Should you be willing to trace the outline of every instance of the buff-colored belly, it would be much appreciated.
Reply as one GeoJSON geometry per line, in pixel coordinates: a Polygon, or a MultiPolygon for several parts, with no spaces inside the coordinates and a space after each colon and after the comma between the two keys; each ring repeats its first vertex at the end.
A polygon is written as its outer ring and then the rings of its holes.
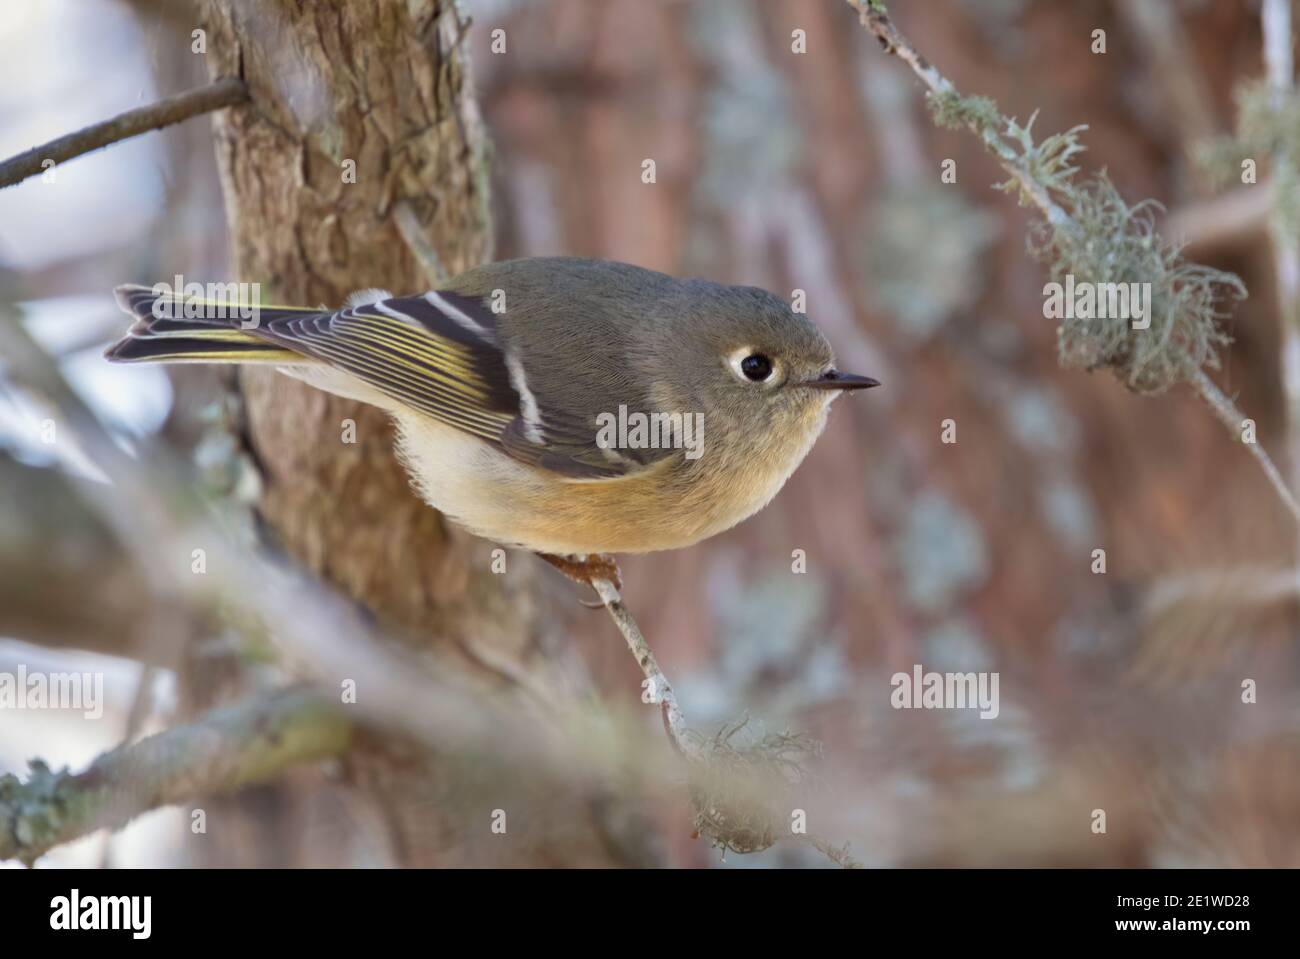
{"type": "Polygon", "coordinates": [[[518,462],[496,448],[455,429],[423,417],[399,414],[400,452],[421,495],[429,504],[472,532],[491,541],[547,553],[569,554],[646,552],[686,547],[735,525],[767,503],[778,490],[795,464],[779,470],[749,470],[743,478],[711,489],[704,483],[671,482],[666,474],[674,465],[668,460],[634,476],[612,480],[572,481],[518,462]]]}

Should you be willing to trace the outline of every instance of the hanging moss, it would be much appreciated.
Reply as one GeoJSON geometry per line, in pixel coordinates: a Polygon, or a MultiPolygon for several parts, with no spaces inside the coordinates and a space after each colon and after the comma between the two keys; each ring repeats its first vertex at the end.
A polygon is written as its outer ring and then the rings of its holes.
{"type": "Polygon", "coordinates": [[[1218,349],[1231,342],[1217,322],[1225,316],[1216,305],[1225,293],[1242,299],[1247,291],[1236,275],[1183,260],[1178,247],[1165,241],[1155,230],[1152,212],[1160,206],[1149,200],[1129,207],[1104,172],[1087,183],[1064,190],[1073,225],[1064,228],[1041,222],[1030,231],[1030,253],[1047,264],[1052,281],[1061,282],[1071,274],[1077,283],[1149,283],[1149,329],[1134,329],[1129,318],[1063,318],[1058,328],[1058,360],[1063,367],[1088,369],[1110,367],[1126,386],[1137,393],[1157,393],[1183,381],[1203,367],[1218,368],[1218,349]]]}
{"type": "MultiPolygon", "coordinates": [[[[1000,113],[995,102],[986,97],[962,97],[949,90],[928,97],[933,119],[939,126],[965,128],[979,135],[1000,160],[1017,173],[997,188],[1016,194],[1023,205],[1055,207],[1030,231],[1030,254],[1047,264],[1052,281],[1063,283],[1071,275],[1076,284],[1149,284],[1148,328],[1136,330],[1128,316],[1063,318],[1058,328],[1058,359],[1063,368],[1110,368],[1130,390],[1143,394],[1159,393],[1190,377],[1202,367],[1217,368],[1218,349],[1231,341],[1218,325],[1225,315],[1216,306],[1224,294],[1242,298],[1247,291],[1237,276],[1183,260],[1179,247],[1163,239],[1155,230],[1152,212],[1160,206],[1151,199],[1129,206],[1104,172],[1080,182],[1074,159],[1085,150],[1079,136],[1087,129],[1082,125],[1035,141],[1032,130],[1036,114],[1022,125],[1000,113]]],[[[1284,135],[1300,143],[1299,122],[1284,135]]]]}

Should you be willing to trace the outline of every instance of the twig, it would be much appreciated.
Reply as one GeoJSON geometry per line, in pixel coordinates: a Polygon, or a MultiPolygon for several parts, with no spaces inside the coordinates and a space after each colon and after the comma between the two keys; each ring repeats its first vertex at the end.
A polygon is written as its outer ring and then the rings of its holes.
{"type": "MultiPolygon", "coordinates": [[[[876,37],[886,53],[894,55],[907,64],[933,95],[958,94],[955,86],[923,57],[897,29],[882,6],[875,0],[846,0],[859,14],[860,20],[876,37]]],[[[1067,212],[1052,200],[1046,188],[1033,177],[1011,147],[992,130],[972,128],[987,148],[1016,182],[1022,191],[1054,226],[1069,226],[1071,221],[1067,212]]]]}
{"type": "Polygon", "coordinates": [[[651,684],[651,691],[660,707],[665,730],[670,740],[679,753],[687,758],[698,758],[698,751],[690,740],[684,718],[672,687],[659,665],[634,618],[623,602],[617,588],[608,579],[592,578],[591,583],[623,637],[646,678],[651,684]]]}
{"type": "Polygon", "coordinates": [[[195,116],[238,104],[249,100],[247,88],[239,78],[227,77],[209,84],[121,114],[113,118],[61,137],[6,160],[0,163],[0,188],[16,184],[43,171],[45,162],[52,161],[57,164],[143,133],[169,126],[195,116]]]}
{"type": "Polygon", "coordinates": [[[1194,61],[1193,51],[1182,25],[1179,12],[1170,0],[1128,0],[1115,5],[1115,12],[1138,38],[1153,60],[1150,71],[1156,83],[1163,87],[1172,122],[1179,132],[1179,138],[1186,145],[1208,140],[1215,132],[1214,114],[1205,80],[1194,61]]]}
{"type": "MultiPolygon", "coordinates": [[[[1203,371],[1198,370],[1193,375],[1191,383],[1218,418],[1236,438],[1240,439],[1244,415],[1231,399],[1224,394],[1203,371]]],[[[1257,461],[1280,498],[1296,520],[1300,523],[1300,505],[1286,484],[1279,470],[1265,449],[1257,442],[1243,443],[1257,461]]]]}
{"type": "Polygon", "coordinates": [[[16,858],[30,866],[50,848],[104,828],[118,829],[138,815],[161,806],[191,801],[273,779],[289,765],[339,756],[349,748],[352,726],[339,709],[303,689],[276,693],[213,712],[191,725],[181,726],[103,754],[81,773],[52,772],[41,762],[33,760],[26,783],[11,775],[0,776],[0,859],[16,858]]]}
{"type": "Polygon", "coordinates": [[[1251,566],[1243,568],[1196,570],[1162,578],[1151,585],[1142,601],[1142,619],[1152,621],[1184,603],[1207,604],[1222,608],[1233,607],[1265,606],[1286,601],[1293,601],[1300,596],[1300,571],[1294,568],[1277,568],[1251,566]]]}
{"type": "MultiPolygon", "coordinates": [[[[846,0],[859,14],[861,22],[876,36],[884,50],[905,62],[933,94],[958,94],[955,86],[921,55],[896,28],[879,0],[846,0]]],[[[1067,229],[1074,229],[1074,221],[1066,211],[1052,200],[1046,188],[1033,178],[1008,145],[993,131],[972,126],[973,130],[1020,187],[1023,193],[1052,225],[1067,229]]],[[[1191,383],[1233,435],[1239,437],[1243,416],[1236,406],[1200,369],[1191,378],[1191,383]]],[[[1257,443],[1246,444],[1295,520],[1300,523],[1300,505],[1284,481],[1279,470],[1265,449],[1257,443]]]]}
{"type": "Polygon", "coordinates": [[[1261,15],[1264,49],[1264,56],[1270,86],[1275,90],[1278,103],[1291,88],[1293,79],[1292,34],[1290,0],[1264,0],[1261,15]]]}
{"type": "Polygon", "coordinates": [[[1213,246],[1217,244],[1237,241],[1265,227],[1278,196],[1273,180],[1263,180],[1257,184],[1220,195],[1191,201],[1186,205],[1171,210],[1165,220],[1165,232],[1176,242],[1188,248],[1213,246]]]}
{"type": "Polygon", "coordinates": [[[448,275],[437,252],[420,222],[416,213],[409,201],[401,200],[394,207],[394,220],[403,239],[433,287],[437,288],[447,281],[448,275]]]}
{"type": "MultiPolygon", "coordinates": [[[[685,759],[702,764],[707,768],[709,760],[697,737],[691,735],[671,685],[662,670],[634,618],[624,603],[618,590],[608,579],[593,578],[591,582],[648,681],[659,705],[665,731],[676,751],[685,759]]],[[[815,835],[806,835],[801,838],[843,869],[861,868],[861,864],[850,855],[848,845],[837,846],[815,835]]]]}
{"type": "Polygon", "coordinates": [[[848,845],[836,846],[815,835],[809,835],[805,837],[807,842],[836,864],[845,869],[860,869],[864,866],[850,854],[848,845]]]}

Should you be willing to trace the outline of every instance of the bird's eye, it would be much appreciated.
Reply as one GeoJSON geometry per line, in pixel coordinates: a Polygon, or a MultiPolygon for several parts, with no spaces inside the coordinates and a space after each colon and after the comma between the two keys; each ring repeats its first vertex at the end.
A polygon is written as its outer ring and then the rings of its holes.
{"type": "Polygon", "coordinates": [[[772,360],[765,355],[755,353],[742,358],[740,365],[741,371],[746,378],[752,381],[761,382],[767,379],[771,375],[773,368],[772,360]]]}

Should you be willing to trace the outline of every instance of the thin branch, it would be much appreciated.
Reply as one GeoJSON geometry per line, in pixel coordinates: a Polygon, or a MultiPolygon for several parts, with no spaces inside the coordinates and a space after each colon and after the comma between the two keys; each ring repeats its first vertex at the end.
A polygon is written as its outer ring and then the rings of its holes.
{"type": "MultiPolygon", "coordinates": [[[[1230,398],[1219,389],[1203,371],[1198,370],[1193,375],[1191,382],[1193,386],[1210,407],[1216,416],[1235,437],[1240,438],[1245,416],[1230,398]]],[[[1287,486],[1279,470],[1265,449],[1257,442],[1243,443],[1257,461],[1280,498],[1296,520],[1300,523],[1300,504],[1287,486]]]]}
{"type": "Polygon", "coordinates": [[[1165,220],[1164,233],[1186,248],[1199,248],[1236,242],[1249,237],[1266,226],[1277,198],[1276,184],[1270,180],[1263,180],[1257,184],[1219,195],[1190,201],[1184,206],[1172,209],[1165,220]]]}
{"type": "MultiPolygon", "coordinates": [[[[955,86],[921,55],[897,29],[882,5],[875,0],[847,0],[848,4],[859,12],[860,20],[876,37],[885,52],[894,55],[907,64],[933,95],[958,94],[955,86]]],[[[1052,200],[1046,188],[1034,178],[1012,148],[992,130],[973,129],[985,146],[1012,177],[1023,192],[1053,225],[1062,226],[1070,224],[1070,218],[1064,209],[1052,200]]]]}
{"type": "MultiPolygon", "coordinates": [[[[884,51],[901,59],[933,94],[957,95],[955,86],[921,55],[897,29],[879,0],[845,0],[858,12],[861,21],[879,41],[884,51]]],[[[1052,200],[1045,186],[1037,181],[1005,142],[991,129],[971,128],[1019,185],[1023,193],[1052,225],[1068,229],[1075,228],[1070,214],[1052,200]]],[[[1244,416],[1236,406],[1201,370],[1197,370],[1189,381],[1234,436],[1239,437],[1244,416]]],[[[1300,506],[1267,451],[1257,443],[1245,444],[1294,518],[1300,523],[1300,506]]]]}
{"type": "MultiPolygon", "coordinates": [[[[634,618],[623,601],[617,588],[607,578],[593,578],[591,582],[648,681],[661,710],[664,728],[673,746],[684,759],[708,765],[709,759],[698,737],[691,735],[673,689],[658,663],[634,618]]],[[[849,845],[837,846],[818,836],[809,834],[800,837],[841,868],[850,869],[861,868],[861,864],[849,853],[849,845]]]]}
{"type": "Polygon", "coordinates": [[[623,602],[617,588],[608,579],[592,578],[591,583],[623,637],[647,680],[656,702],[660,705],[665,730],[674,747],[686,758],[698,758],[698,751],[690,741],[684,717],[670,683],[658,664],[653,653],[634,618],[623,602]]]}
{"type": "Polygon", "coordinates": [[[1157,581],[1149,588],[1141,603],[1143,621],[1150,621],[1165,615],[1180,605],[1189,603],[1206,604],[1219,608],[1262,606],[1293,601],[1300,597],[1300,571],[1295,568],[1274,568],[1257,566],[1228,569],[1202,569],[1168,576],[1157,581]]]}
{"type": "Polygon", "coordinates": [[[807,835],[806,841],[837,865],[845,869],[862,869],[864,865],[852,856],[847,845],[837,846],[815,835],[807,835]]]}
{"type": "Polygon", "coordinates": [[[31,149],[0,163],[0,188],[16,184],[34,175],[44,172],[46,160],[57,164],[138,135],[175,124],[195,116],[246,102],[249,98],[247,88],[239,78],[227,77],[209,84],[121,114],[109,120],[98,123],[31,149]]]}
{"type": "Polygon", "coordinates": [[[339,709],[305,690],[288,690],[212,712],[191,725],[177,727],[101,755],[82,773],[52,772],[41,761],[32,761],[26,783],[11,775],[0,776],[0,860],[15,858],[30,866],[49,849],[104,828],[119,829],[138,815],[163,806],[191,801],[277,778],[291,765],[343,755],[351,743],[351,725],[339,709]]]}
{"type": "Polygon", "coordinates": [[[1183,144],[1193,144],[1208,140],[1216,131],[1214,113],[1205,80],[1195,61],[1193,50],[1182,24],[1179,11],[1170,0],[1125,0],[1114,5],[1116,13],[1139,39],[1152,58],[1151,76],[1163,88],[1172,121],[1183,144]]]}
{"type": "Polygon", "coordinates": [[[1290,91],[1293,82],[1292,29],[1290,0],[1264,0],[1261,15],[1264,44],[1264,57],[1270,86],[1274,89],[1277,103],[1290,91]]]}

